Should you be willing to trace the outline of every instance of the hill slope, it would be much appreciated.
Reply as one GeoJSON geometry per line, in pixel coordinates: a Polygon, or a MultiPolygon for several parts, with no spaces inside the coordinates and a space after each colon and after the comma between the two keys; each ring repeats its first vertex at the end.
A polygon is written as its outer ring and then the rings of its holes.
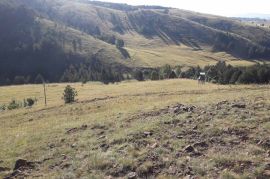
{"type": "Polygon", "coordinates": [[[42,85],[30,85],[6,87],[0,87],[0,100],[2,104],[8,104],[12,98],[20,100],[35,94],[39,102],[31,108],[25,108],[9,111],[0,112],[0,160],[0,177],[21,178],[127,178],[132,174],[142,178],[269,178],[270,141],[269,137],[270,123],[270,100],[269,85],[235,85],[231,86],[210,84],[198,86],[197,82],[193,80],[178,79],[174,80],[136,82],[128,82],[106,85],[91,82],[84,85],[79,83],[71,84],[78,92],[78,102],[71,105],[64,105],[60,97],[66,84],[54,84],[48,85],[48,106],[44,107],[42,91],[42,85]],[[30,164],[21,164],[19,169],[13,169],[18,158],[27,160],[30,164]]]}
{"type": "MultiPolygon", "coordinates": [[[[168,63],[174,65],[203,65],[214,63],[218,60],[223,59],[237,65],[242,64],[247,65],[246,60],[256,60],[261,59],[266,60],[270,58],[270,31],[266,28],[254,27],[232,19],[196,13],[188,11],[154,6],[132,6],[120,4],[107,3],[83,0],[8,0],[3,0],[0,4],[0,21],[1,25],[0,44],[0,82],[3,84],[13,80],[15,76],[30,76],[29,81],[34,83],[36,75],[40,74],[50,81],[56,82],[63,78],[64,72],[69,71],[72,64],[76,70],[81,70],[81,64],[93,80],[100,80],[99,74],[105,74],[104,69],[112,69],[106,71],[107,77],[114,71],[127,72],[136,67],[156,67],[168,63]],[[118,40],[124,40],[125,48],[117,48],[114,43],[118,40]]],[[[73,78],[64,76],[69,82],[73,78]]]]}

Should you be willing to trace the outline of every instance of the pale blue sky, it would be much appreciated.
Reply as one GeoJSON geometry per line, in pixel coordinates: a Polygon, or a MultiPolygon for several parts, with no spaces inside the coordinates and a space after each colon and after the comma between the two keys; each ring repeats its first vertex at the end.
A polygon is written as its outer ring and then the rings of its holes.
{"type": "Polygon", "coordinates": [[[244,14],[251,13],[270,14],[270,0],[101,0],[103,1],[114,2],[125,3],[133,5],[160,5],[164,6],[173,7],[200,12],[219,15],[228,16],[235,16],[244,14]]]}

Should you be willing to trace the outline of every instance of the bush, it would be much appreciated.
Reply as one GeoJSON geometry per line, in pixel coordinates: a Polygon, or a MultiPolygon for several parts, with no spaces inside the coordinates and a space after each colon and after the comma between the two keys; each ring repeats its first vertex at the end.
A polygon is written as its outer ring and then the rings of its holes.
{"type": "Polygon", "coordinates": [[[77,91],[69,85],[67,85],[65,89],[63,94],[63,98],[66,104],[69,103],[73,103],[75,100],[75,96],[77,96],[77,91]]]}
{"type": "Polygon", "coordinates": [[[33,106],[36,100],[31,98],[27,98],[26,100],[27,102],[27,106],[31,106],[29,107],[33,106]]]}
{"type": "Polygon", "coordinates": [[[21,104],[18,102],[14,100],[12,100],[7,107],[8,111],[9,110],[17,109],[21,107],[21,104]]]}
{"type": "Polygon", "coordinates": [[[2,104],[4,105],[0,105],[0,111],[2,111],[6,110],[6,105],[2,104]]]}

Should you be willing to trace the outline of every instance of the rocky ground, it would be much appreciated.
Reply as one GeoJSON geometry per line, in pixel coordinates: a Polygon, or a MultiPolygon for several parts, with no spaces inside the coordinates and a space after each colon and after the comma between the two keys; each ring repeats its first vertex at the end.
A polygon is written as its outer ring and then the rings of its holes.
{"type": "Polygon", "coordinates": [[[43,177],[41,171],[56,173],[60,171],[65,174],[62,178],[86,178],[95,176],[94,178],[164,178],[172,177],[183,178],[270,178],[270,105],[268,101],[260,96],[250,100],[240,99],[233,101],[223,101],[205,106],[198,106],[178,104],[161,109],[140,113],[116,123],[112,122],[91,124],[85,124],[72,128],[67,128],[61,137],[57,137],[48,142],[46,147],[47,154],[35,161],[17,160],[13,169],[2,167],[0,162],[0,172],[7,172],[5,178],[43,177]]]}

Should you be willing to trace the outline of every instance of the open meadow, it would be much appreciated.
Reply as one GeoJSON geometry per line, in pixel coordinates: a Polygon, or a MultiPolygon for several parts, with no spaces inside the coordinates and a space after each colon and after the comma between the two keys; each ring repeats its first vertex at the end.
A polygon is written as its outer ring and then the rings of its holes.
{"type": "Polygon", "coordinates": [[[206,178],[270,178],[270,85],[220,85],[212,84],[198,85],[197,81],[182,79],[173,80],[136,82],[132,81],[125,81],[120,83],[106,85],[94,82],[84,84],[78,83],[69,84],[78,91],[77,102],[65,105],[62,96],[66,84],[47,84],[47,106],[44,106],[43,85],[28,85],[0,87],[0,104],[8,104],[12,99],[21,100],[30,97],[37,98],[37,103],[31,108],[24,108],[13,110],[0,111],[0,177],[51,178],[116,178],[120,177],[129,178],[166,178],[170,177],[175,178],[191,177],[206,178]],[[15,164],[18,159],[26,160],[20,170],[13,170],[15,164]]]}

